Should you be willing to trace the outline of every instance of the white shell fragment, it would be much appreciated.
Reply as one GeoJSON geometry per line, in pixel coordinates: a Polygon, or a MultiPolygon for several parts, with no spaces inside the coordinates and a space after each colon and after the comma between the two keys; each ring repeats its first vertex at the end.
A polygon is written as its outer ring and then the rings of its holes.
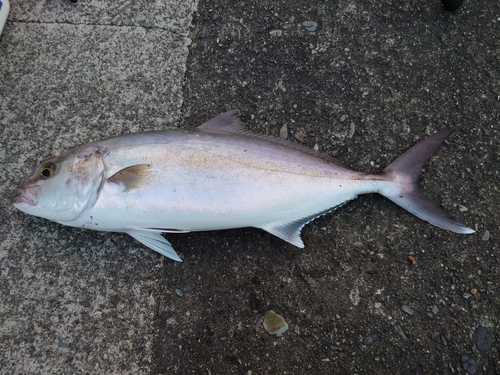
{"type": "Polygon", "coordinates": [[[284,318],[280,315],[269,309],[265,314],[263,324],[266,331],[270,334],[279,337],[288,330],[288,325],[284,318]]]}

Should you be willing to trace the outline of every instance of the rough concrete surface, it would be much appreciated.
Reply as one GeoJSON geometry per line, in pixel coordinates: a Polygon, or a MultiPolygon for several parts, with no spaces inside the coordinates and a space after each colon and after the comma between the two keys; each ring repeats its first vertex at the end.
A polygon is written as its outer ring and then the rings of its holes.
{"type": "Polygon", "coordinates": [[[1,161],[5,173],[1,182],[0,243],[0,367],[4,373],[130,373],[175,374],[500,374],[500,308],[498,220],[500,171],[499,132],[500,76],[500,2],[469,0],[455,13],[444,12],[440,2],[280,0],[179,2],[165,7],[158,2],[110,3],[78,1],[77,5],[54,1],[15,5],[0,41],[0,87],[1,161]],[[358,170],[376,173],[424,136],[452,126],[458,130],[425,168],[421,185],[425,193],[478,232],[468,236],[450,233],[426,224],[378,195],[364,196],[309,224],[302,230],[306,249],[298,249],[257,229],[166,235],[185,262],[179,264],[163,258],[123,236],[70,229],[14,211],[11,205],[17,183],[39,162],[67,148],[113,134],[161,127],[178,120],[183,127],[198,125],[218,113],[240,107],[243,119],[254,131],[276,135],[287,124],[289,136],[336,157],[358,170]],[[290,329],[277,339],[265,331],[262,322],[267,309],[284,316],[290,329]]]}
{"type": "Polygon", "coordinates": [[[98,233],[76,230],[22,214],[14,209],[11,203],[17,184],[40,162],[65,150],[107,136],[134,131],[164,128],[177,119],[182,102],[182,86],[189,41],[188,33],[195,2],[80,2],[76,5],[63,1],[13,2],[10,16],[0,40],[0,164],[5,171],[0,183],[0,357],[0,374],[79,374],[148,373],[152,354],[153,321],[159,270],[165,262],[162,257],[123,235],[98,233]]]}
{"type": "Polygon", "coordinates": [[[255,131],[277,135],[286,123],[291,140],[304,127],[306,144],[336,157],[359,171],[377,172],[419,140],[439,130],[454,127],[458,130],[424,170],[422,184],[424,192],[478,232],[468,236],[448,233],[419,220],[376,194],[362,197],[309,224],[302,230],[306,249],[297,249],[262,231],[250,229],[168,236],[186,262],[165,267],[154,348],[153,374],[445,374],[473,372],[480,374],[499,374],[500,269],[498,235],[499,182],[500,2],[468,0],[455,14],[443,11],[440,1],[275,1],[200,1],[193,27],[184,91],[183,126],[199,124],[207,118],[234,107],[242,109],[242,119],[255,131]],[[267,309],[285,317],[290,328],[280,339],[267,335],[261,322],[267,309]],[[482,352],[474,345],[474,332],[481,325],[495,338],[488,350],[482,352]],[[175,288],[188,289],[181,299],[174,294],[175,288]]]}

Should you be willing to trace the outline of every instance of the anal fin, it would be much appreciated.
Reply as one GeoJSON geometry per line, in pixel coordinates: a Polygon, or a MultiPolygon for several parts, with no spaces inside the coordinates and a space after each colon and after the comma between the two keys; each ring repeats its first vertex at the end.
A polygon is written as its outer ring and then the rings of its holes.
{"type": "Polygon", "coordinates": [[[271,223],[261,226],[260,228],[275,236],[280,238],[285,241],[291,244],[300,248],[304,248],[305,247],[300,235],[302,227],[307,223],[300,220],[289,222],[271,223]]]}
{"type": "Polygon", "coordinates": [[[167,257],[176,261],[182,262],[182,260],[175,251],[171,245],[161,234],[157,232],[138,230],[130,230],[125,232],[149,248],[167,257]]]}
{"type": "Polygon", "coordinates": [[[300,248],[304,248],[304,244],[300,236],[302,228],[308,223],[315,219],[324,215],[334,210],[342,205],[346,203],[350,200],[356,198],[355,196],[349,199],[334,207],[329,208],[296,220],[270,223],[264,225],[259,227],[259,228],[264,230],[271,234],[276,236],[289,243],[300,248]]]}

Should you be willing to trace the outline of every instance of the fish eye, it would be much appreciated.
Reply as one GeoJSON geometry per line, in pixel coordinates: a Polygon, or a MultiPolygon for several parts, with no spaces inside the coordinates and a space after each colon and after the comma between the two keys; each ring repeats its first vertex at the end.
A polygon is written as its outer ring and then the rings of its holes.
{"type": "Polygon", "coordinates": [[[47,179],[51,177],[54,174],[55,170],[55,165],[52,163],[47,163],[41,166],[39,173],[41,178],[43,179],[47,179]]]}

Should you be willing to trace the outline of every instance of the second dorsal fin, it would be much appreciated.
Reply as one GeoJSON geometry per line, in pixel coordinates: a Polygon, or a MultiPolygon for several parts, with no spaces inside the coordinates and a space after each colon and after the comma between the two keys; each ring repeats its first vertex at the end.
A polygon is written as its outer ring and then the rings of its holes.
{"type": "Polygon", "coordinates": [[[334,164],[343,168],[352,169],[340,161],[326,154],[320,152],[298,143],[288,140],[279,138],[269,135],[256,133],[246,127],[239,118],[240,113],[239,109],[235,109],[221,114],[209,120],[198,127],[202,129],[223,131],[227,132],[234,133],[261,139],[270,142],[278,144],[313,155],[334,164]]]}

